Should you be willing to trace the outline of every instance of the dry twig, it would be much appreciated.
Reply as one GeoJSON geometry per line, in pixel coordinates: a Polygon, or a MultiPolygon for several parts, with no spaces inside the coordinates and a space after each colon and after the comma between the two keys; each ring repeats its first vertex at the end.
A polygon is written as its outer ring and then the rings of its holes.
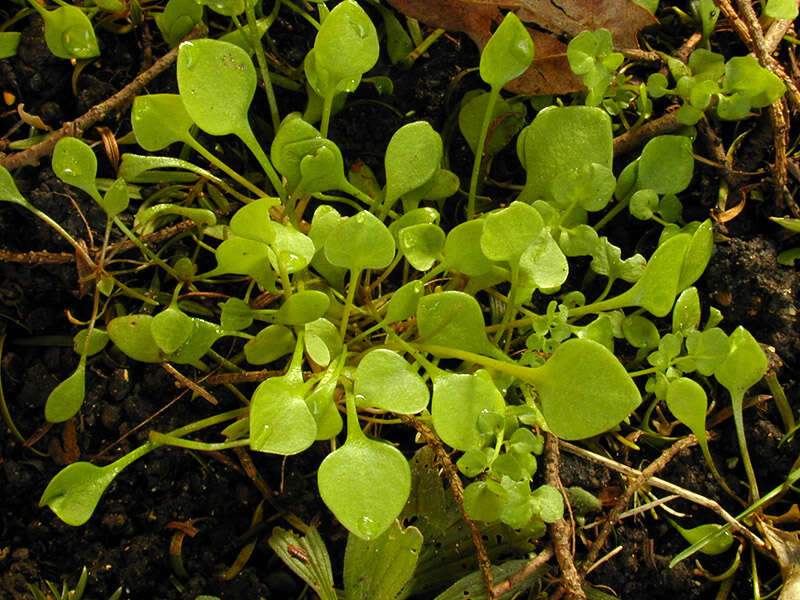
{"type": "MultiPolygon", "coordinates": [[[[766,543],[739,522],[716,502],[701,495],[659,478],[651,476],[647,481],[649,485],[677,495],[682,498],[714,512],[731,525],[732,529],[748,539],[759,548],[764,548],[766,543]]],[[[560,448],[572,454],[602,465],[630,477],[641,478],[644,472],[579,447],[560,439],[559,443],[560,448]]]]}
{"type": "MultiPolygon", "coordinates": [[[[561,570],[563,586],[567,600],[586,600],[586,595],[582,587],[582,577],[576,568],[573,557],[571,547],[572,527],[563,517],[552,523],[549,527],[555,553],[561,570]]],[[[559,474],[559,439],[549,432],[545,432],[545,480],[547,484],[564,493],[559,474]]]]}
{"type": "Polygon", "coordinates": [[[467,513],[463,503],[464,488],[459,476],[457,468],[450,459],[441,441],[427,425],[413,416],[401,415],[402,421],[414,427],[420,434],[428,445],[434,452],[442,467],[462,516],[470,529],[477,556],[478,565],[483,577],[489,600],[495,600],[496,596],[491,569],[491,564],[480,531],[475,523],[467,513]]]}

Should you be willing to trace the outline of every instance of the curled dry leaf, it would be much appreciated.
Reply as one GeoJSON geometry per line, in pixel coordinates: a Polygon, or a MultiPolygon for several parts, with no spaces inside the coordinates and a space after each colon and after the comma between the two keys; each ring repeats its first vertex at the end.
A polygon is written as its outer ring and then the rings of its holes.
{"type": "Polygon", "coordinates": [[[656,22],[655,16],[631,0],[389,0],[393,7],[408,16],[431,26],[466,33],[482,49],[490,38],[494,27],[502,21],[501,8],[513,10],[522,21],[531,24],[528,28],[535,45],[535,57],[530,67],[523,75],[509,83],[506,87],[509,91],[533,96],[553,93],[560,94],[584,89],[580,79],[570,70],[566,57],[566,41],[584,30],[593,30],[604,27],[610,31],[616,47],[621,49],[638,48],[637,35],[641,29],[656,22]]]}

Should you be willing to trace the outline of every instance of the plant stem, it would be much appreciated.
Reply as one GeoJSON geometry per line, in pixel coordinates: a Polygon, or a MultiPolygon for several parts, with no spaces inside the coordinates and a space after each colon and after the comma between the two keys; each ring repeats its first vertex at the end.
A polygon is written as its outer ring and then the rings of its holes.
{"type": "Polygon", "coordinates": [[[333,98],[335,94],[335,91],[330,91],[323,99],[323,108],[321,117],[320,128],[321,137],[326,138],[328,137],[328,132],[331,115],[333,98]]]}
{"type": "Polygon", "coordinates": [[[754,471],[750,457],[744,430],[743,417],[743,393],[738,391],[734,397],[733,393],[731,397],[732,405],[732,409],[738,442],[740,447],[740,452],[751,492],[751,496],[754,501],[758,501],[760,497],[754,471]]]}
{"type": "Polygon", "coordinates": [[[356,271],[350,270],[350,281],[341,318],[339,331],[341,339],[344,339],[346,334],[350,313],[352,310],[355,293],[361,275],[361,271],[356,271]]]}
{"type": "Polygon", "coordinates": [[[254,8],[250,2],[245,1],[245,8],[247,19],[249,26],[249,35],[250,41],[254,48],[258,64],[268,101],[274,132],[277,133],[280,125],[280,117],[274,91],[270,77],[262,43],[258,31],[254,8]]]}
{"type": "Polygon", "coordinates": [[[149,437],[152,442],[162,445],[167,445],[208,452],[224,450],[248,445],[250,442],[249,438],[217,443],[206,443],[160,433],[161,432],[151,431],[149,437]]]}
{"type": "Polygon", "coordinates": [[[265,197],[269,195],[230,167],[220,159],[211,153],[194,138],[192,136],[188,136],[185,142],[194,150],[210,163],[217,167],[248,190],[254,193],[259,197],[265,197]]]}
{"type": "Polygon", "coordinates": [[[470,220],[475,217],[475,205],[480,169],[485,152],[485,146],[489,126],[496,102],[499,95],[499,91],[492,88],[489,93],[489,97],[483,120],[477,145],[476,146],[468,198],[467,213],[467,219],[470,220]]]}

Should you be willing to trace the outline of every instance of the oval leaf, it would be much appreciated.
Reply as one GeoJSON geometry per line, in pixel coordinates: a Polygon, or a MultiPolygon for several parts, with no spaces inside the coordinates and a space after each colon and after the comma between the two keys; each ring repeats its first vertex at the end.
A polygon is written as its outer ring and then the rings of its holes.
{"type": "Polygon", "coordinates": [[[361,360],[354,374],[356,401],[360,406],[377,408],[400,414],[414,414],[422,411],[427,407],[429,396],[428,388],[416,369],[397,353],[391,350],[379,348],[368,353],[361,360]]]}
{"type": "Polygon", "coordinates": [[[532,370],[532,379],[541,400],[543,413],[549,429],[560,438],[571,440],[587,438],[604,432],[619,424],[639,405],[641,398],[637,387],[618,359],[603,345],[587,339],[570,339],[560,345],[543,366],[532,370]]]}
{"type": "Polygon", "coordinates": [[[450,446],[459,450],[466,450],[480,445],[481,440],[480,433],[476,425],[479,415],[488,412],[503,413],[505,406],[504,399],[486,370],[480,370],[471,374],[463,374],[442,372],[433,378],[433,393],[431,411],[434,428],[441,439],[450,446]]]}

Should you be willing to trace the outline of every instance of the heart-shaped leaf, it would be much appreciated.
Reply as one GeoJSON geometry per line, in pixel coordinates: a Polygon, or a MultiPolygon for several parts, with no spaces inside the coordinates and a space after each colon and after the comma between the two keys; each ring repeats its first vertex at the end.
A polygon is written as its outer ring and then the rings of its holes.
{"type": "Polygon", "coordinates": [[[253,394],[250,406],[250,447],[254,450],[262,452],[286,455],[292,455],[304,451],[315,441],[317,430],[316,422],[305,401],[304,387],[287,381],[282,377],[273,377],[262,382],[253,394]]]}
{"type": "Polygon", "coordinates": [[[558,437],[569,440],[581,439],[601,434],[617,425],[631,413],[641,402],[641,397],[635,384],[620,362],[605,346],[587,339],[570,339],[561,344],[542,366],[531,370],[531,377],[542,404],[542,411],[549,429],[558,437]]]}
{"type": "Polygon", "coordinates": [[[534,58],[534,43],[525,27],[513,12],[509,12],[482,50],[479,67],[481,78],[494,89],[499,90],[510,81],[521,75],[527,70],[534,58]]]}
{"type": "Polygon", "coordinates": [[[114,318],[108,323],[107,332],[112,342],[124,353],[135,360],[141,362],[162,362],[164,357],[151,332],[152,316],[144,314],[122,316],[114,318]]]}
{"type": "Polygon", "coordinates": [[[268,364],[292,352],[296,342],[295,336],[289,328],[282,325],[270,325],[259,331],[255,338],[250,340],[245,344],[244,349],[246,360],[251,364],[255,365],[268,364]]]}
{"type": "Polygon", "coordinates": [[[256,71],[248,54],[239,47],[229,43],[211,39],[199,39],[180,44],[177,62],[177,77],[181,100],[191,120],[209,134],[219,136],[231,134],[239,135],[250,130],[247,114],[256,88],[256,71]]]}
{"type": "Polygon", "coordinates": [[[187,315],[175,306],[171,306],[153,317],[150,322],[150,330],[153,338],[160,349],[164,352],[168,354],[175,352],[187,341],[193,330],[193,325],[192,318],[187,315]]]}
{"type": "Polygon", "coordinates": [[[503,397],[496,387],[489,374],[484,369],[471,374],[460,374],[443,371],[433,376],[433,394],[431,408],[433,424],[438,436],[448,445],[459,450],[465,450],[481,445],[481,436],[476,424],[479,416],[485,412],[503,413],[505,406],[503,397]]]}
{"type": "Polygon", "coordinates": [[[322,499],[343,526],[353,534],[365,540],[375,539],[390,527],[402,510],[409,496],[411,484],[410,468],[405,458],[399,450],[385,443],[368,439],[359,428],[354,400],[348,396],[348,426],[347,439],[344,445],[327,456],[318,468],[318,486],[322,499]]]}
{"type": "Polygon", "coordinates": [[[327,312],[330,305],[330,297],[323,292],[315,290],[304,290],[294,294],[287,299],[275,315],[276,322],[288,325],[299,325],[313,321],[321,317],[327,312]]]}
{"type": "Polygon", "coordinates": [[[445,291],[424,296],[419,303],[417,313],[417,325],[420,338],[425,344],[442,346],[479,353],[492,354],[495,350],[486,336],[483,314],[475,298],[465,293],[457,291],[445,291]]]}
{"type": "Polygon", "coordinates": [[[531,243],[539,237],[544,227],[544,223],[541,216],[537,210],[528,204],[518,201],[514,201],[506,208],[490,213],[485,217],[483,229],[480,239],[480,247],[484,255],[490,260],[516,263],[531,243]]]}
{"type": "Polygon", "coordinates": [[[394,239],[388,229],[377,217],[366,211],[362,211],[347,219],[339,222],[327,237],[324,248],[325,255],[329,262],[336,266],[346,268],[353,272],[359,272],[365,269],[382,269],[388,266],[394,258],[395,252],[395,244],[394,239]]]}
{"type": "MultiPolygon", "coordinates": [[[[139,145],[149,152],[159,151],[175,142],[186,142],[190,137],[190,129],[194,123],[187,112],[180,95],[176,94],[152,94],[137,96],[134,100],[131,112],[131,121],[136,139],[139,145]]],[[[175,0],[170,0],[170,4],[175,0]]]]}
{"type": "Polygon", "coordinates": [[[366,354],[361,360],[354,374],[356,401],[359,406],[377,408],[400,414],[415,414],[427,408],[429,397],[428,387],[416,370],[402,356],[391,350],[379,348],[366,354]]]}
{"type": "Polygon", "coordinates": [[[443,145],[440,135],[425,121],[416,121],[403,126],[394,133],[388,145],[385,156],[386,192],[384,210],[390,209],[400,197],[427,184],[440,168],[443,154],[443,145]]]}
{"type": "Polygon", "coordinates": [[[237,236],[270,244],[275,241],[275,231],[271,225],[270,209],[279,204],[278,199],[268,198],[261,198],[255,201],[245,205],[238,209],[231,219],[230,224],[231,231],[237,236]]]}

